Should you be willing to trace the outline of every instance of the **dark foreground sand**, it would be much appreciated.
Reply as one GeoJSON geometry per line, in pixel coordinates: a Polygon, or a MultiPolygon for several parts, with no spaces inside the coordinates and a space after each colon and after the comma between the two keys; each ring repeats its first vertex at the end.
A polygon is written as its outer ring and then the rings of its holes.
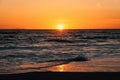
{"type": "Polygon", "coordinates": [[[0,80],[103,80],[101,79],[106,80],[120,80],[120,74],[118,73],[59,73],[53,72],[55,73],[49,72],[41,72],[43,73],[37,72],[30,72],[32,73],[27,73],[15,74],[1,75],[0,76],[0,80]]]}

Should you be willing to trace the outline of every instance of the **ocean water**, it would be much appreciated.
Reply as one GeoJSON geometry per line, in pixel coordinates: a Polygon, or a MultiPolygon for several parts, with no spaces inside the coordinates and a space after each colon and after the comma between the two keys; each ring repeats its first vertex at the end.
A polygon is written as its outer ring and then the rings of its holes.
{"type": "MultiPolygon", "coordinates": [[[[0,30],[0,74],[9,73],[13,73],[18,72],[16,73],[24,72],[39,71],[43,71],[43,69],[48,68],[54,66],[68,63],[74,61],[74,59],[78,58],[82,58],[82,57],[88,60],[95,59],[114,57],[120,57],[120,30],[65,30],[61,31],[55,30],[0,30]]],[[[85,61],[83,60],[78,60],[81,61],[85,61]]]]}

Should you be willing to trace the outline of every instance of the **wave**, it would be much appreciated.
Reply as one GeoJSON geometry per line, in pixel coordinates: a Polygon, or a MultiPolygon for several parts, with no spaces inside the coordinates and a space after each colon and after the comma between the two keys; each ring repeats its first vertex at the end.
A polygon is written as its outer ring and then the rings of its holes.
{"type": "Polygon", "coordinates": [[[67,43],[73,43],[75,42],[71,40],[59,39],[47,39],[49,40],[44,40],[50,42],[54,42],[67,43]]]}
{"type": "Polygon", "coordinates": [[[55,60],[41,61],[36,64],[40,65],[38,64],[43,64],[42,66],[35,67],[31,67],[23,68],[20,70],[33,69],[38,69],[47,68],[60,65],[67,64],[71,62],[76,62],[80,61],[81,62],[85,61],[89,61],[90,59],[84,56],[77,56],[77,57],[69,59],[65,59],[55,60]],[[44,66],[44,63],[46,64],[46,63],[50,65],[46,65],[44,66]]]}
{"type": "Polygon", "coordinates": [[[84,37],[81,39],[120,39],[120,36],[112,36],[108,35],[110,36],[90,36],[84,37]]]}
{"type": "Polygon", "coordinates": [[[89,58],[82,56],[76,56],[78,57],[67,59],[62,59],[58,60],[60,59],[56,60],[58,59],[54,60],[49,60],[44,62],[57,62],[61,61],[59,62],[63,61],[67,62],[78,61],[88,61],[89,59],[89,58]]]}

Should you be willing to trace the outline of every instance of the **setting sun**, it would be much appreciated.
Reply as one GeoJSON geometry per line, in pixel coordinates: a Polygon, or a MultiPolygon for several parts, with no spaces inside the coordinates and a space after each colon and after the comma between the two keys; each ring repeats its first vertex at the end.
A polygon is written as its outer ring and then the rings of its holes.
{"type": "Polygon", "coordinates": [[[120,4],[120,0],[51,0],[53,1],[47,0],[0,0],[0,29],[57,29],[61,30],[66,29],[120,29],[120,4]],[[64,24],[66,25],[68,26],[64,26],[64,24]]]}
{"type": "Polygon", "coordinates": [[[65,25],[63,24],[58,24],[57,27],[58,30],[63,30],[65,27],[65,25]]]}

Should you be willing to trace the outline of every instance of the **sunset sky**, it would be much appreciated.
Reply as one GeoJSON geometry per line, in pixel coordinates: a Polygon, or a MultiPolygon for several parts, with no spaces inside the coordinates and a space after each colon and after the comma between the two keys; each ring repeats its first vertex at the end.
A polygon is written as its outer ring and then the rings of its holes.
{"type": "Polygon", "coordinates": [[[105,29],[112,28],[117,29],[119,28],[120,30],[120,0],[0,0],[0,29],[55,29],[59,26],[61,25],[66,29],[105,29]]]}

